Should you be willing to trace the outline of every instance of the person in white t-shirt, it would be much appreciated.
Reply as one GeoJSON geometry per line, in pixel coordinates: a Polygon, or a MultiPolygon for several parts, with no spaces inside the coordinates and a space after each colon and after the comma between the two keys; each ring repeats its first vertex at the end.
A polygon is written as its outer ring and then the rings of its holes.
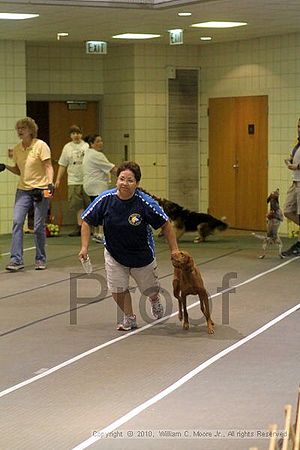
{"type": "Polygon", "coordinates": [[[88,150],[89,146],[87,143],[82,140],[82,132],[79,126],[73,124],[70,128],[70,133],[71,141],[64,146],[58,162],[59,166],[55,186],[58,190],[62,178],[66,171],[68,176],[68,200],[70,209],[76,211],[77,219],[77,226],[75,230],[68,235],[70,236],[80,236],[81,230],[81,214],[90,202],[90,200],[83,187],[83,173],[82,166],[84,154],[88,150]]]}
{"type": "MultiPolygon", "coordinates": [[[[117,169],[115,165],[109,161],[103,152],[103,142],[102,138],[99,134],[95,134],[86,137],[84,140],[88,143],[89,149],[85,152],[82,165],[83,171],[83,186],[84,190],[89,196],[93,202],[98,196],[109,188],[110,176],[112,174],[116,174],[117,169]]],[[[98,233],[94,233],[93,240],[100,243],[103,243],[103,227],[99,225],[98,233]]]]}
{"type": "MultiPolygon", "coordinates": [[[[287,167],[291,172],[293,181],[287,192],[286,201],[284,207],[284,213],[285,217],[293,222],[298,226],[300,225],[300,117],[298,123],[298,138],[297,143],[291,152],[288,158],[285,160],[287,167]]],[[[299,228],[297,241],[288,249],[282,253],[282,257],[299,256],[300,254],[300,228],[299,228]]]]}

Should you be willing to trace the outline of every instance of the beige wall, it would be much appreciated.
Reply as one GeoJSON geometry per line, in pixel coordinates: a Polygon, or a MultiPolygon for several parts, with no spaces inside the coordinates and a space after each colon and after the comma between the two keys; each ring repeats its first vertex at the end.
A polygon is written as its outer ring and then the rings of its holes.
{"type": "Polygon", "coordinates": [[[124,145],[128,146],[129,158],[134,159],[141,165],[143,175],[141,185],[146,189],[158,195],[166,196],[168,175],[167,158],[167,110],[168,106],[167,83],[167,72],[166,67],[172,65],[178,67],[195,67],[197,63],[197,47],[173,48],[166,46],[137,44],[128,46],[111,47],[105,60],[104,71],[103,131],[105,145],[108,150],[111,160],[118,163],[124,158],[124,145]]]}
{"type": "Polygon", "coordinates": [[[166,196],[168,191],[168,143],[167,139],[168,133],[167,127],[168,107],[168,82],[167,67],[172,66],[176,68],[192,68],[199,67],[197,53],[197,47],[187,46],[177,46],[137,45],[135,53],[135,106],[136,110],[135,121],[135,130],[136,134],[135,145],[135,159],[141,163],[143,170],[143,187],[159,196],[166,196]]]}
{"type": "MultiPolygon", "coordinates": [[[[84,45],[59,43],[50,44],[36,43],[26,44],[26,52],[24,42],[0,42],[0,116],[1,160],[7,162],[6,149],[16,143],[14,125],[17,119],[25,115],[26,107],[26,97],[42,96],[47,97],[71,95],[76,96],[103,97],[103,134],[110,159],[117,163],[123,159],[124,145],[128,145],[130,157],[141,163],[143,173],[143,187],[160,195],[167,195],[168,166],[167,117],[168,106],[167,89],[167,66],[178,68],[200,68],[200,165],[199,169],[200,185],[200,210],[205,211],[208,205],[208,173],[206,164],[208,152],[208,128],[207,107],[209,97],[253,95],[269,95],[269,190],[279,187],[282,193],[281,200],[283,204],[286,190],[290,182],[290,176],[282,161],[295,141],[297,120],[300,115],[300,62],[298,57],[300,46],[300,33],[284,36],[271,37],[233,43],[192,46],[166,46],[142,44],[109,47],[107,56],[86,55],[84,45]],[[130,134],[127,139],[123,134],[130,134]]],[[[16,180],[14,176],[5,172],[0,175],[0,233],[10,232],[11,228],[13,202],[16,180]]],[[[281,230],[287,232],[286,222],[281,230]]]]}
{"type": "MultiPolygon", "coordinates": [[[[16,141],[15,124],[17,119],[25,115],[26,107],[26,69],[25,46],[25,42],[0,41],[0,162],[11,163],[7,156],[7,149],[15,145],[16,141]]],[[[13,208],[14,197],[18,178],[7,171],[0,173],[0,234],[6,233],[10,232],[12,226],[13,208]]]]}
{"type": "MultiPolygon", "coordinates": [[[[200,122],[201,130],[201,198],[200,209],[205,210],[208,205],[208,170],[207,166],[208,146],[208,119],[207,115],[208,99],[215,97],[255,95],[268,95],[269,103],[269,172],[268,181],[269,191],[280,188],[281,196],[281,203],[283,207],[286,192],[291,179],[291,172],[286,169],[283,159],[287,157],[297,138],[297,121],[300,116],[300,62],[299,58],[300,42],[300,34],[293,34],[284,36],[270,37],[219,45],[211,45],[199,48],[199,63],[201,67],[201,118],[200,122]]],[[[286,220],[280,229],[281,233],[287,233],[289,227],[286,220]]]]}
{"type": "Polygon", "coordinates": [[[111,161],[118,165],[124,158],[124,145],[128,145],[129,155],[133,159],[134,149],[134,119],[135,115],[134,94],[134,46],[126,46],[110,48],[104,62],[104,91],[102,115],[102,120],[103,128],[101,132],[104,138],[106,153],[111,161]],[[124,134],[129,134],[129,138],[124,138],[124,134]]]}
{"type": "Polygon", "coordinates": [[[70,44],[59,42],[50,43],[26,43],[27,96],[32,97],[39,95],[59,96],[74,95],[83,95],[88,94],[97,96],[103,92],[103,67],[104,55],[87,55],[85,52],[85,44],[70,44]]]}

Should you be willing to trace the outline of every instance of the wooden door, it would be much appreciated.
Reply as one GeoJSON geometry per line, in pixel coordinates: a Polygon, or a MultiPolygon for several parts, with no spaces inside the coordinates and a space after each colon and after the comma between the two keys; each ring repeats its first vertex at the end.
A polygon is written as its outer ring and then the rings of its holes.
{"type": "Polygon", "coordinates": [[[226,216],[227,220],[231,224],[235,223],[235,179],[233,176],[232,168],[236,161],[235,152],[235,148],[236,132],[234,120],[235,120],[234,111],[235,103],[233,98],[229,98],[224,101],[224,99],[214,99],[209,101],[209,212],[213,215],[219,218],[226,216]]]}
{"type": "Polygon", "coordinates": [[[266,205],[268,174],[267,166],[268,154],[267,144],[268,134],[268,127],[267,123],[268,117],[268,96],[252,96],[250,97],[241,97],[210,99],[209,104],[209,212],[218,217],[226,216],[231,227],[248,230],[265,230],[267,205],[266,205]]]}
{"type": "Polygon", "coordinates": [[[268,174],[268,126],[267,122],[268,116],[268,107],[267,96],[259,96],[255,97],[244,97],[236,99],[236,114],[238,121],[236,141],[236,154],[237,158],[236,179],[236,228],[247,229],[265,230],[266,225],[268,174]]]}
{"type": "MultiPolygon", "coordinates": [[[[58,168],[58,161],[64,145],[70,140],[69,127],[74,124],[80,126],[83,131],[83,137],[89,134],[99,133],[98,108],[98,102],[86,102],[86,109],[69,109],[67,102],[49,102],[49,141],[51,150],[53,165],[55,173],[55,179],[58,168]]],[[[53,200],[54,202],[63,200],[67,200],[67,177],[64,176],[60,189],[57,191],[53,200]]]]}

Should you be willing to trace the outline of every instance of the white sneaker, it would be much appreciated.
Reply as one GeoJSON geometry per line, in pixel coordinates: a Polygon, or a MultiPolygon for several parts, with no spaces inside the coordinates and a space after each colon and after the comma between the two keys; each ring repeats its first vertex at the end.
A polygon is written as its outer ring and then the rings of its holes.
{"type": "Polygon", "coordinates": [[[136,317],[135,315],[131,316],[124,316],[123,321],[117,325],[117,330],[120,331],[129,331],[137,328],[136,317]]]}
{"type": "Polygon", "coordinates": [[[7,270],[11,272],[17,272],[19,270],[24,269],[24,264],[22,263],[13,262],[9,263],[6,267],[6,271],[7,270]]]}
{"type": "Polygon", "coordinates": [[[35,263],[35,270],[45,270],[46,268],[46,264],[45,262],[41,260],[37,260],[35,263]]]}

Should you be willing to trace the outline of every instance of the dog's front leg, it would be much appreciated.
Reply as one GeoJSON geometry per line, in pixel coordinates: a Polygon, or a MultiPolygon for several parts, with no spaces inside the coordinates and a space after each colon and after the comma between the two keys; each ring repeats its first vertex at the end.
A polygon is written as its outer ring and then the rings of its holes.
{"type": "Polygon", "coordinates": [[[183,323],[183,328],[184,330],[188,330],[189,329],[189,325],[188,314],[186,304],[186,295],[182,295],[181,298],[181,302],[183,309],[183,314],[184,318],[183,323]]]}
{"type": "Polygon", "coordinates": [[[178,299],[178,317],[179,321],[182,321],[183,318],[182,303],[181,299],[178,299]]]}
{"type": "Polygon", "coordinates": [[[209,304],[208,297],[207,293],[205,289],[203,289],[199,292],[200,306],[201,310],[204,315],[206,319],[207,323],[208,334],[214,334],[214,323],[211,318],[209,308],[209,304]]]}
{"type": "Polygon", "coordinates": [[[183,317],[182,308],[182,303],[180,293],[180,282],[178,278],[174,277],[173,282],[173,294],[176,299],[177,297],[178,303],[178,317],[181,322],[183,317]]]}
{"type": "MultiPolygon", "coordinates": [[[[198,224],[197,231],[198,229],[199,238],[197,242],[204,242],[209,235],[212,234],[212,230],[210,228],[208,223],[203,223],[199,225],[198,224]]],[[[197,240],[193,241],[196,242],[196,241],[197,240]]]]}
{"type": "Polygon", "coordinates": [[[277,235],[276,242],[278,245],[278,253],[280,258],[284,258],[282,254],[282,246],[283,246],[281,238],[278,236],[277,235]]]}
{"type": "Polygon", "coordinates": [[[262,259],[266,256],[266,252],[269,242],[269,238],[267,237],[265,237],[263,241],[262,247],[263,251],[263,254],[258,257],[261,259],[262,259]]]}
{"type": "Polygon", "coordinates": [[[278,235],[277,236],[275,241],[277,245],[278,243],[278,255],[280,258],[284,258],[284,256],[282,256],[282,241],[278,235]]]}

